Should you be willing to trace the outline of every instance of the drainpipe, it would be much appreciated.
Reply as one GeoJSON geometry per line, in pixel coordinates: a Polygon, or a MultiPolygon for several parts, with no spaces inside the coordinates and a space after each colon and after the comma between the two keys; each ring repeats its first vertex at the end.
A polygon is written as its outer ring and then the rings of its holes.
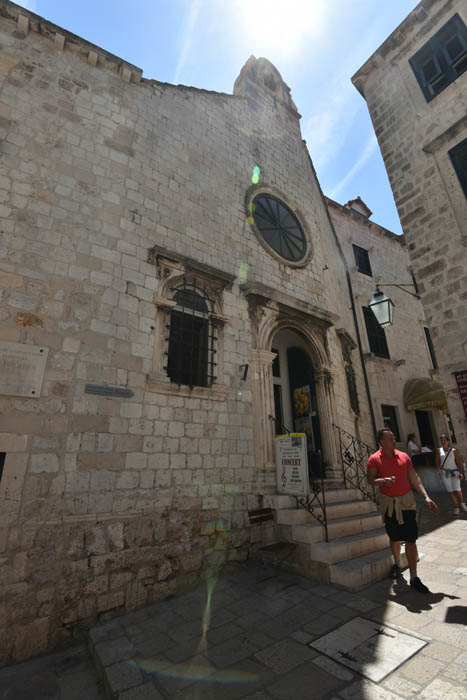
{"type": "Polygon", "coordinates": [[[363,373],[370,413],[372,425],[374,431],[375,441],[377,432],[375,417],[373,409],[372,399],[368,379],[363,353],[360,334],[356,312],[351,280],[349,271],[346,268],[346,274],[353,317],[359,352],[363,373]]]}

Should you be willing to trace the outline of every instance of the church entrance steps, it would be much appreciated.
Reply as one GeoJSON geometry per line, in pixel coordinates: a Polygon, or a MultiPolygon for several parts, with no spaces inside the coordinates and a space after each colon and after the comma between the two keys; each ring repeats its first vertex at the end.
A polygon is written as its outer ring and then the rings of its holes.
{"type": "MultiPolygon", "coordinates": [[[[363,494],[360,490],[353,488],[343,488],[345,487],[328,489],[326,482],[324,483],[326,504],[345,501],[348,502],[358,500],[363,500],[363,494]]],[[[296,499],[292,496],[277,494],[268,494],[263,497],[263,507],[270,507],[277,511],[284,509],[288,509],[296,508],[296,499]]]]}
{"type": "MultiPolygon", "coordinates": [[[[356,500],[358,501],[326,502],[326,512],[328,523],[334,520],[361,514],[374,513],[376,509],[375,504],[371,501],[356,500]]],[[[306,510],[301,508],[296,509],[283,509],[277,512],[277,524],[282,525],[303,524],[316,522],[311,514],[306,510]]],[[[316,507],[313,512],[317,515],[322,515],[322,508],[316,507]]]]}
{"type": "MultiPolygon", "coordinates": [[[[349,590],[355,591],[387,577],[394,562],[389,548],[387,545],[385,548],[353,559],[330,565],[329,570],[329,583],[343,587],[349,590]]],[[[404,569],[407,565],[407,559],[404,551],[401,554],[401,564],[404,569]]]]}
{"type": "MultiPolygon", "coordinates": [[[[294,555],[285,563],[299,573],[324,583],[331,583],[350,590],[357,590],[388,576],[393,562],[387,535],[382,525],[381,516],[373,500],[365,500],[361,491],[353,488],[345,489],[339,481],[334,489],[329,483],[325,483],[325,493],[328,539],[326,543],[324,527],[303,507],[297,508],[297,503],[294,497],[279,495],[269,495],[264,497],[264,505],[274,509],[276,513],[276,534],[277,538],[297,545],[294,555]]],[[[313,514],[319,516],[322,512],[322,507],[315,500],[313,514]]],[[[405,554],[402,554],[402,565],[406,565],[405,554]]]]}
{"type": "Polygon", "coordinates": [[[381,527],[370,531],[339,538],[328,542],[315,542],[311,544],[301,544],[302,554],[308,556],[311,560],[318,561],[329,564],[334,564],[367,555],[379,550],[386,549],[388,552],[388,539],[384,528],[381,527]]]}
{"type": "MultiPolygon", "coordinates": [[[[328,521],[328,534],[329,540],[333,540],[337,538],[369,531],[381,526],[381,517],[379,513],[364,513],[328,521]]],[[[324,527],[317,523],[316,524],[296,525],[283,525],[278,527],[281,539],[296,542],[310,543],[315,542],[324,542],[325,538],[325,534],[324,527]]]]}

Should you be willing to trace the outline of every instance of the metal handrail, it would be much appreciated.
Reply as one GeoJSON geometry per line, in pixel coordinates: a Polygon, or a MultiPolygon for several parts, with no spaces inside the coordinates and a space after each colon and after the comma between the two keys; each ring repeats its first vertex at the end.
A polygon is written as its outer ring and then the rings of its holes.
{"type": "MultiPolygon", "coordinates": [[[[325,531],[325,541],[328,542],[328,532],[325,495],[323,470],[321,450],[318,450],[320,471],[320,477],[316,479],[313,473],[309,471],[309,480],[310,492],[304,497],[294,496],[296,502],[297,508],[301,507],[307,510],[317,522],[323,526],[325,531]]],[[[285,433],[292,433],[289,429],[272,415],[269,415],[268,418],[278,424],[285,433]]]]}
{"type": "Polygon", "coordinates": [[[368,498],[379,504],[379,491],[373,486],[368,483],[366,472],[366,464],[370,455],[375,452],[375,448],[373,448],[345,430],[334,424],[338,434],[340,455],[341,459],[344,484],[345,488],[353,487],[357,489],[363,494],[365,499],[368,498]]]}

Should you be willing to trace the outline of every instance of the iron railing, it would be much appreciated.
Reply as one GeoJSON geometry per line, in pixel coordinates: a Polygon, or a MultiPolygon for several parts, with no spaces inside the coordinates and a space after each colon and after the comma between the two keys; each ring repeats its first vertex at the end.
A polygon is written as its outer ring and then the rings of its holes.
{"type": "Polygon", "coordinates": [[[344,484],[345,488],[351,487],[356,488],[367,498],[372,499],[377,505],[379,502],[379,491],[369,484],[367,480],[366,469],[368,459],[375,451],[375,449],[336,425],[334,425],[337,431],[344,484]]]}
{"type": "MultiPolygon", "coordinates": [[[[328,532],[325,495],[323,465],[322,455],[319,449],[316,454],[317,456],[317,463],[319,475],[315,474],[314,470],[308,464],[309,486],[309,492],[304,496],[294,496],[296,503],[297,509],[301,507],[307,510],[317,522],[323,526],[325,531],[325,541],[328,542],[328,532]]],[[[277,419],[273,416],[269,414],[269,419],[275,422],[275,425],[280,426],[284,434],[292,432],[277,419]]]]}

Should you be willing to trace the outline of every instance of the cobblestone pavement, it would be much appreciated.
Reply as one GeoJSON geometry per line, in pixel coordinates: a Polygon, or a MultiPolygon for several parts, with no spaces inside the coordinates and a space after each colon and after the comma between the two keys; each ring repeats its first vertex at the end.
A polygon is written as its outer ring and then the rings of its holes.
{"type": "MultiPolygon", "coordinates": [[[[422,698],[426,700],[465,700],[467,694],[467,515],[453,517],[447,496],[437,498],[443,512],[439,517],[422,510],[419,573],[432,592],[427,595],[417,593],[408,587],[408,571],[396,582],[385,580],[356,593],[350,593],[294,575],[260,566],[231,566],[213,587],[210,611],[206,585],[171,599],[94,627],[90,634],[93,655],[105,680],[106,696],[126,700],[157,700],[173,698],[188,700],[233,700],[240,698],[251,700],[396,700],[400,698],[422,698]],[[358,616],[390,624],[429,640],[428,644],[377,684],[309,647],[308,643],[358,616]],[[208,631],[203,635],[203,619],[208,631]]],[[[0,671],[0,698],[7,700],[102,700],[105,694],[99,687],[90,661],[82,646],[66,651],[48,655],[0,671]]]]}

